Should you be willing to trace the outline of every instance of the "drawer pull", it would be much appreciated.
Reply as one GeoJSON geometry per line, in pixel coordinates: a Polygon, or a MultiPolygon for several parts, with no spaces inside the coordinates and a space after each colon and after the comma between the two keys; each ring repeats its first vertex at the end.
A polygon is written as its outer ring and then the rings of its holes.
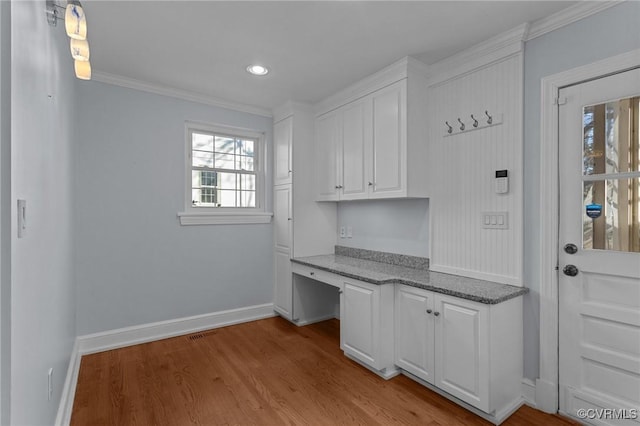
{"type": "Polygon", "coordinates": [[[431,309],[427,309],[426,312],[427,314],[431,314],[433,311],[431,309]]]}
{"type": "Polygon", "coordinates": [[[435,313],[434,311],[434,315],[436,316],[439,316],[440,314],[440,313],[436,311],[435,313]]]}
{"type": "Polygon", "coordinates": [[[310,275],[313,276],[315,275],[315,272],[310,272],[310,275]]]}

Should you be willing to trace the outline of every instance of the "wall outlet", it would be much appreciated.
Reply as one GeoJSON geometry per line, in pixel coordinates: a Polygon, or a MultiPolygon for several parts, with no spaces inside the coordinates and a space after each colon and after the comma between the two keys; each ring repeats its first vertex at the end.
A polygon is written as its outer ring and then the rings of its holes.
{"type": "Polygon", "coordinates": [[[48,386],[47,390],[48,400],[51,401],[53,396],[53,368],[50,368],[48,371],[48,386]]]}
{"type": "Polygon", "coordinates": [[[340,238],[344,238],[346,237],[346,233],[345,228],[346,227],[342,226],[340,228],[340,238]]]}

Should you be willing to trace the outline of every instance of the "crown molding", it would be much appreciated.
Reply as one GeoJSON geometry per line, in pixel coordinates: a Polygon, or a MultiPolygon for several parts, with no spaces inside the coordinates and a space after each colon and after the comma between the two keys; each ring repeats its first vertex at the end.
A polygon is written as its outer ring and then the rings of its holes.
{"type": "Polygon", "coordinates": [[[379,71],[366,77],[338,92],[322,100],[314,105],[316,116],[324,114],[350,102],[357,100],[377,90],[406,78],[410,75],[426,75],[428,71],[427,65],[409,55],[391,64],[379,71]]]}
{"type": "Polygon", "coordinates": [[[314,110],[312,105],[307,103],[291,101],[287,101],[286,103],[272,110],[274,124],[285,119],[288,117],[293,116],[297,112],[309,113],[312,114],[314,110]]]}
{"type": "Polygon", "coordinates": [[[530,27],[526,41],[528,41],[565,26],[598,13],[609,8],[624,2],[626,0],[606,0],[602,1],[581,1],[574,5],[532,23],[530,27]]]}
{"type": "Polygon", "coordinates": [[[504,32],[429,66],[429,85],[433,85],[441,83],[515,54],[522,52],[525,40],[529,31],[529,23],[524,23],[510,30],[504,32]]]}
{"type": "Polygon", "coordinates": [[[118,86],[183,100],[227,109],[267,117],[272,117],[272,113],[269,109],[241,103],[226,100],[211,96],[180,89],[164,85],[146,82],[119,75],[94,70],[92,76],[92,80],[118,86]]]}

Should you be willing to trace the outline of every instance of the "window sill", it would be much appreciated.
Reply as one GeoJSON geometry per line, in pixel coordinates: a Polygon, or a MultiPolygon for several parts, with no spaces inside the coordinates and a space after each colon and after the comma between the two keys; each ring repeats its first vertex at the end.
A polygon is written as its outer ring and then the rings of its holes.
{"type": "Polygon", "coordinates": [[[273,213],[263,212],[207,212],[203,213],[197,212],[180,212],[178,215],[181,225],[213,225],[236,224],[265,224],[270,223],[273,213]]]}

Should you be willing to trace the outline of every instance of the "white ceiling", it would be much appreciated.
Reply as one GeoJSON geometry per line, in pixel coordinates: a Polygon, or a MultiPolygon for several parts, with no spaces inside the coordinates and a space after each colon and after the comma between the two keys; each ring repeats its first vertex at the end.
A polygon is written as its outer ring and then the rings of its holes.
{"type": "Polygon", "coordinates": [[[87,0],[83,3],[87,17],[93,70],[269,109],[291,100],[314,103],[409,54],[430,64],[523,23],[535,21],[576,3],[572,1],[263,1],[109,1],[87,0]],[[271,73],[263,77],[253,77],[244,70],[252,62],[269,66],[271,73]]]}

